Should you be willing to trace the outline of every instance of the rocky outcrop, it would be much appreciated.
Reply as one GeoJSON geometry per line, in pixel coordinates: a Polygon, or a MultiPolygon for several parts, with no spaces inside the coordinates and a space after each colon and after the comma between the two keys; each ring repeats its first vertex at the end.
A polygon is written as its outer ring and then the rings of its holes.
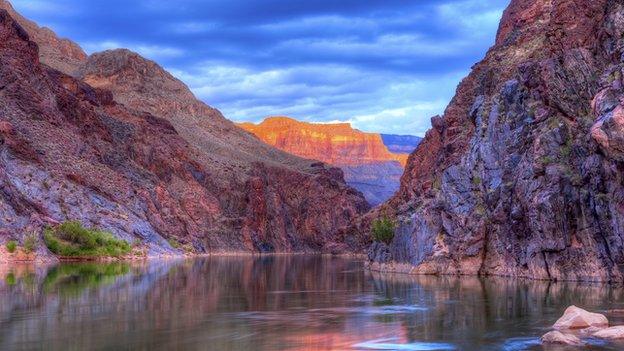
{"type": "Polygon", "coordinates": [[[409,153],[395,154],[389,151],[380,134],[362,132],[351,127],[350,123],[330,123],[326,124],[301,122],[288,117],[270,117],[257,125],[250,123],[240,123],[239,126],[253,134],[268,144],[290,153],[309,159],[315,159],[335,165],[359,165],[380,162],[397,161],[405,165],[409,153]]]}
{"type": "Polygon", "coordinates": [[[70,75],[74,75],[87,58],[86,54],[79,45],[68,39],[60,38],[51,30],[45,27],[40,27],[35,23],[25,18],[15,11],[11,4],[5,0],[0,0],[0,9],[6,10],[12,18],[16,20],[26,31],[29,35],[31,40],[35,42],[39,48],[39,55],[41,62],[55,69],[70,75]]]}
{"type": "MultiPolygon", "coordinates": [[[[624,247],[624,190],[622,178],[620,111],[623,97],[622,64],[624,24],[622,1],[540,0],[513,0],[504,14],[495,45],[458,87],[457,93],[443,115],[432,119],[432,128],[408,162],[399,193],[382,208],[400,221],[390,255],[394,262],[411,266],[411,273],[504,275],[556,280],[623,281],[624,247]]],[[[359,231],[366,232],[366,220],[359,231]]]]}
{"type": "Polygon", "coordinates": [[[608,326],[609,323],[607,318],[601,314],[589,312],[575,306],[570,306],[565,310],[564,314],[552,327],[556,329],[580,329],[592,327],[603,327],[608,326]]]}
{"type": "Polygon", "coordinates": [[[624,339],[624,326],[613,326],[615,327],[611,327],[600,330],[594,333],[593,336],[598,338],[605,339],[613,340],[616,339],[624,339]]]}
{"type": "Polygon", "coordinates": [[[111,58],[110,65],[102,64],[102,56],[91,57],[78,75],[97,87],[95,73],[106,83],[106,73],[117,72],[114,68],[127,69],[125,78],[98,88],[41,64],[37,44],[30,40],[27,31],[4,11],[0,12],[0,239],[18,238],[27,233],[38,232],[45,226],[68,220],[79,220],[86,225],[105,229],[130,242],[140,241],[154,254],[174,252],[168,242],[173,240],[196,252],[237,251],[333,251],[345,249],[344,238],[337,236],[337,229],[350,223],[354,217],[366,211],[368,206],[361,194],[345,185],[341,171],[317,162],[298,158],[264,145],[226,120],[215,110],[199,102],[175,80],[154,63],[124,51],[103,54],[105,59],[111,58]],[[131,99],[142,95],[143,104],[131,99]],[[262,156],[252,157],[250,150],[262,156]]]}
{"type": "Polygon", "coordinates": [[[377,205],[387,200],[395,193],[399,186],[401,175],[409,153],[415,149],[408,146],[415,141],[408,136],[395,136],[387,135],[385,139],[381,134],[366,133],[352,128],[349,123],[331,124],[323,124],[302,122],[286,117],[269,117],[259,124],[243,123],[238,125],[253,134],[264,142],[287,152],[304,158],[320,160],[341,168],[345,173],[345,179],[350,185],[361,191],[372,205],[377,205]],[[396,153],[391,152],[385,143],[386,139],[394,149],[408,150],[396,153]]]}
{"type": "Polygon", "coordinates": [[[581,339],[574,335],[570,334],[564,334],[558,331],[551,331],[544,335],[541,339],[542,343],[547,344],[563,345],[580,346],[584,344],[581,339]]]}

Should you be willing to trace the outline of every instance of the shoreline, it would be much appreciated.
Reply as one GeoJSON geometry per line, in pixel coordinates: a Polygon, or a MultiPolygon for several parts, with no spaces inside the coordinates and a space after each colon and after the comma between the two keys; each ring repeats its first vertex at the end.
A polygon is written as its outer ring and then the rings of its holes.
{"type": "Polygon", "coordinates": [[[612,287],[624,287],[624,282],[617,282],[601,280],[560,279],[552,279],[519,275],[489,274],[485,275],[477,273],[472,274],[468,273],[442,273],[438,272],[432,273],[418,271],[418,267],[409,264],[399,263],[385,263],[371,262],[367,260],[364,263],[364,269],[372,273],[418,277],[428,276],[431,277],[464,277],[489,278],[503,278],[547,283],[551,284],[562,283],[577,283],[591,285],[602,285],[612,287]]]}
{"type": "Polygon", "coordinates": [[[21,264],[44,264],[67,263],[98,263],[121,262],[132,262],[158,260],[185,259],[191,259],[217,257],[260,257],[283,256],[316,256],[339,257],[365,260],[366,254],[345,253],[337,254],[319,252],[283,252],[269,253],[247,252],[222,252],[195,254],[183,253],[185,254],[170,254],[138,256],[130,256],[117,258],[113,257],[59,257],[52,254],[44,255],[35,255],[31,254],[25,257],[20,252],[12,253],[7,253],[3,251],[0,254],[0,265],[21,264]]]}

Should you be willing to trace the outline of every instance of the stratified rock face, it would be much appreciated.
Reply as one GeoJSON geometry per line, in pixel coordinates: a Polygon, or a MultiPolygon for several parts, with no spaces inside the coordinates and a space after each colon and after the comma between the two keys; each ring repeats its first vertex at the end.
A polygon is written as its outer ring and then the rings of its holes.
{"type": "MultiPolygon", "coordinates": [[[[129,241],[140,240],[148,245],[153,253],[172,252],[166,239],[174,239],[198,252],[233,251],[331,251],[345,249],[344,238],[337,237],[337,231],[369,208],[362,195],[344,184],[342,171],[311,160],[304,160],[268,147],[227,121],[216,111],[196,101],[193,96],[155,64],[123,51],[111,55],[111,65],[130,62],[123,57],[132,57],[134,66],[125,71],[129,84],[143,92],[146,104],[132,103],[130,98],[139,93],[122,84],[105,86],[114,92],[97,88],[40,64],[37,45],[29,39],[27,32],[4,11],[0,12],[0,237],[3,241],[10,237],[20,239],[23,234],[40,231],[43,226],[67,220],[79,220],[87,225],[103,228],[129,241]],[[252,149],[255,143],[259,155],[253,159],[241,144],[252,149]],[[189,108],[197,108],[199,112],[180,123],[189,108]],[[169,96],[169,100],[158,101],[158,96],[169,96]],[[193,100],[175,105],[185,97],[193,100]],[[263,162],[273,154],[277,156],[274,160],[263,162]],[[217,133],[221,133],[220,138],[210,139],[217,133]],[[128,102],[127,107],[117,101],[128,102]],[[204,119],[199,115],[208,111],[204,119]]],[[[81,75],[87,78],[92,69],[101,73],[90,59],[81,75]]]]}
{"type": "Polygon", "coordinates": [[[359,165],[378,162],[398,161],[405,164],[408,154],[395,154],[390,152],[382,140],[381,135],[372,133],[365,133],[352,128],[349,123],[322,124],[301,122],[287,117],[269,117],[259,124],[245,123],[238,124],[244,129],[250,132],[268,144],[290,153],[309,159],[315,159],[335,165],[359,165]]]}
{"type": "Polygon", "coordinates": [[[54,32],[47,28],[41,27],[17,13],[9,2],[5,0],[0,0],[0,8],[8,11],[9,15],[19,23],[27,32],[32,40],[39,46],[40,58],[41,62],[53,68],[69,75],[74,75],[78,69],[87,58],[86,53],[75,43],[67,39],[60,39],[54,32]]]}
{"type": "Polygon", "coordinates": [[[377,205],[389,199],[398,190],[404,165],[410,152],[416,149],[408,147],[413,141],[410,137],[388,136],[388,140],[394,140],[393,147],[408,151],[396,153],[390,151],[381,135],[372,133],[365,133],[352,128],[349,123],[333,124],[318,124],[301,122],[287,117],[270,117],[257,125],[250,123],[244,123],[238,124],[244,129],[250,132],[266,143],[292,154],[311,159],[316,159],[342,168],[345,173],[345,178],[350,185],[361,191],[372,205],[377,205]]]}
{"type": "Polygon", "coordinates": [[[394,262],[411,265],[413,273],[468,274],[490,274],[549,279],[623,281],[624,247],[623,127],[622,120],[623,83],[624,9],[622,1],[547,0],[513,0],[504,15],[495,45],[459,86],[456,95],[442,117],[432,118],[433,128],[409,160],[399,193],[383,207],[386,211],[395,213],[401,224],[389,249],[394,262]]]}

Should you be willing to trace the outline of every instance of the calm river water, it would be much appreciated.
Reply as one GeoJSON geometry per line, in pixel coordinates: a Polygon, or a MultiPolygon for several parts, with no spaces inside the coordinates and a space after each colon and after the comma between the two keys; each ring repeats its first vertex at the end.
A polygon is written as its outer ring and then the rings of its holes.
{"type": "MultiPolygon", "coordinates": [[[[599,285],[557,284],[499,279],[416,277],[400,275],[381,275],[364,271],[362,262],[350,259],[313,256],[270,256],[266,257],[220,257],[174,261],[153,261],[145,263],[114,263],[64,264],[52,267],[0,266],[0,350],[511,350],[542,350],[539,339],[570,304],[607,314],[612,322],[624,324],[624,315],[612,309],[624,309],[624,291],[599,285]]],[[[589,340],[591,350],[623,350],[624,346],[589,340]]]]}

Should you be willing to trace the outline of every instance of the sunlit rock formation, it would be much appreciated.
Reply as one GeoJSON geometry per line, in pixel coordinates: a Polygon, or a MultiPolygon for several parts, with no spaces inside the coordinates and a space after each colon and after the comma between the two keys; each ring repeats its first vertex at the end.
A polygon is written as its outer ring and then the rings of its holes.
{"type": "Polygon", "coordinates": [[[269,117],[259,124],[243,123],[238,125],[250,132],[266,143],[292,154],[306,158],[319,160],[342,168],[348,183],[363,192],[371,204],[376,205],[386,200],[395,193],[398,188],[400,179],[409,154],[415,147],[413,138],[387,135],[385,139],[389,141],[394,149],[408,150],[401,152],[391,152],[384,142],[384,135],[362,132],[351,127],[350,123],[330,123],[326,124],[301,122],[287,117],[269,117]]]}

